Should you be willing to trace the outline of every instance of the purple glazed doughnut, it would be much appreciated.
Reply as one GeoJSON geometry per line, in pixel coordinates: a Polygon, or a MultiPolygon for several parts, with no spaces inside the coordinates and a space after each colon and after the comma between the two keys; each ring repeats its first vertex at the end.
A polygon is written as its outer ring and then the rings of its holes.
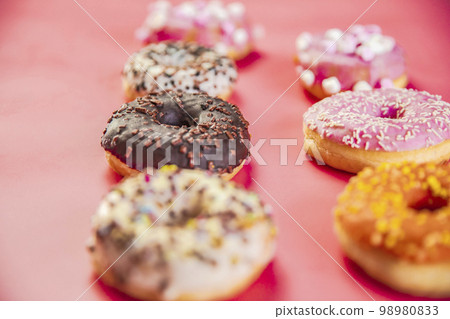
{"type": "Polygon", "coordinates": [[[336,28],[330,29],[324,33],[312,35],[308,32],[301,33],[296,40],[296,47],[297,53],[295,57],[298,75],[302,75],[300,79],[302,86],[312,94],[320,99],[342,91],[353,90],[353,91],[368,90],[375,88],[390,88],[394,87],[403,88],[407,83],[407,77],[405,71],[405,64],[403,51],[392,37],[383,35],[379,26],[375,25],[354,25],[345,33],[341,30],[336,28]]]}
{"type": "Polygon", "coordinates": [[[431,162],[436,163],[447,161],[450,157],[450,104],[442,100],[440,96],[413,90],[392,88],[355,92],[350,91],[337,94],[313,105],[304,115],[304,121],[303,125],[305,137],[304,147],[307,153],[333,167],[350,172],[356,173],[366,166],[374,167],[383,162],[394,162],[409,161],[419,163],[431,162]]]}

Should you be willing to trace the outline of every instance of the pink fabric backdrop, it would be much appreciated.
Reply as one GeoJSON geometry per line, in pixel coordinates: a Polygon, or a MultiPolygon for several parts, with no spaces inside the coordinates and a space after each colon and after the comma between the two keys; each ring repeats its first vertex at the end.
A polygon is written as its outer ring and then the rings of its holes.
{"type": "MultiPolygon", "coordinates": [[[[1,138],[0,159],[1,174],[0,183],[0,253],[2,257],[0,268],[0,300],[67,300],[76,299],[94,279],[84,245],[90,230],[90,217],[96,209],[100,199],[119,178],[107,167],[99,140],[109,115],[124,101],[119,74],[128,55],[71,0],[27,1],[0,1],[0,134],[1,138]]],[[[408,300],[414,298],[393,291],[367,277],[344,256],[333,233],[331,213],[337,194],[343,190],[351,175],[308,163],[301,166],[293,165],[301,149],[301,116],[312,102],[296,84],[262,117],[250,129],[253,138],[298,138],[298,146],[289,146],[288,165],[279,165],[279,148],[266,143],[260,151],[267,163],[266,167],[253,164],[245,168],[235,179],[244,181],[274,207],[275,218],[280,230],[275,260],[249,289],[235,298],[241,300],[370,300],[369,296],[339,267],[344,269],[376,300],[408,300]],[[317,242],[313,240],[270,198],[252,181],[251,176],[263,186],[317,242]],[[330,253],[330,257],[317,244],[330,253]]],[[[371,4],[373,0],[353,1],[292,1],[287,0],[267,1],[244,1],[253,20],[265,25],[266,37],[258,43],[258,52],[239,64],[240,76],[231,101],[241,107],[247,119],[252,123],[297,78],[292,61],[295,38],[300,31],[319,31],[332,27],[346,28],[371,4]]],[[[361,19],[361,23],[375,23],[381,25],[385,33],[394,36],[407,52],[408,68],[412,87],[443,95],[444,99],[450,100],[448,85],[450,79],[449,2],[444,0],[402,1],[379,0],[361,19]]],[[[132,35],[144,18],[147,1],[78,1],[129,53],[137,50],[141,45],[132,35]]],[[[128,297],[98,283],[82,299],[93,300],[120,300],[128,297]]]]}

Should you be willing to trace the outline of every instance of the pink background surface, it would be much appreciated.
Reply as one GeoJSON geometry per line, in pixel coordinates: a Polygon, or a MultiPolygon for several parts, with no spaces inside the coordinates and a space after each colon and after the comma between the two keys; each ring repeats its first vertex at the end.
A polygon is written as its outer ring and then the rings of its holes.
{"type": "MultiPolygon", "coordinates": [[[[100,143],[101,134],[109,115],[124,101],[119,74],[128,55],[71,0],[33,1],[0,1],[0,134],[1,138],[0,159],[1,176],[0,181],[0,300],[74,300],[94,281],[85,244],[90,231],[90,216],[94,213],[101,198],[120,178],[107,167],[100,143]]],[[[255,283],[235,300],[370,300],[369,296],[332,260],[330,255],[376,300],[408,300],[414,298],[393,291],[369,278],[344,256],[333,233],[331,213],[337,194],[343,190],[350,175],[306,162],[302,167],[293,165],[301,149],[301,115],[314,102],[295,84],[250,130],[253,138],[298,138],[298,146],[289,146],[288,165],[279,165],[279,148],[266,143],[260,152],[267,162],[267,166],[258,166],[254,162],[237,176],[239,181],[255,178],[317,242],[313,240],[295,223],[254,182],[249,185],[272,205],[280,232],[275,260],[255,283]],[[330,257],[317,244],[321,244],[330,257]]],[[[292,60],[295,38],[300,31],[320,31],[332,27],[347,28],[373,1],[354,1],[244,1],[253,20],[265,25],[266,37],[258,43],[258,53],[239,64],[240,76],[231,101],[241,107],[247,119],[252,123],[296,78],[292,60]]],[[[450,79],[449,34],[450,3],[444,0],[404,1],[379,0],[360,22],[380,24],[385,33],[394,36],[407,52],[409,73],[413,87],[442,95],[447,102],[450,98],[447,88],[450,79]]],[[[80,4],[129,52],[137,50],[141,45],[132,35],[144,18],[148,1],[96,1],[80,0],[80,4]]],[[[120,300],[129,298],[99,283],[85,294],[83,300],[120,300]]]]}

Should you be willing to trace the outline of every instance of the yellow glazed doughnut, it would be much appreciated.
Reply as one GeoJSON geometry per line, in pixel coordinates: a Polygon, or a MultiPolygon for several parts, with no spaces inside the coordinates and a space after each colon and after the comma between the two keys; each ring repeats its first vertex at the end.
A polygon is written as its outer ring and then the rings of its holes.
{"type": "Polygon", "coordinates": [[[440,297],[450,297],[450,165],[407,163],[386,163],[374,168],[366,168],[350,180],[344,192],[339,196],[337,206],[334,211],[336,232],[346,254],[371,276],[396,290],[417,296],[440,297]]]}

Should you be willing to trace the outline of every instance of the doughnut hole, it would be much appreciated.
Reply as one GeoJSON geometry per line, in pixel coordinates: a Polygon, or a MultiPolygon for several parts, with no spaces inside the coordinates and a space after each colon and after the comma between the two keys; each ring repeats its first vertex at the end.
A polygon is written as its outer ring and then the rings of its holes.
{"type": "Polygon", "coordinates": [[[188,127],[191,127],[196,125],[194,121],[189,115],[189,114],[179,107],[175,107],[177,108],[170,108],[159,113],[157,117],[158,121],[163,124],[169,125],[175,127],[180,127],[184,125],[188,127]]]}
{"type": "Polygon", "coordinates": [[[378,117],[390,119],[398,119],[402,118],[405,112],[404,108],[397,104],[392,106],[388,105],[384,106],[382,106],[380,110],[380,113],[378,117]]]}
{"type": "Polygon", "coordinates": [[[432,212],[440,209],[449,205],[449,200],[448,196],[446,197],[440,196],[435,194],[429,189],[425,190],[421,189],[419,190],[413,191],[409,194],[408,203],[408,207],[409,207],[417,211],[427,210],[432,212]]]}

